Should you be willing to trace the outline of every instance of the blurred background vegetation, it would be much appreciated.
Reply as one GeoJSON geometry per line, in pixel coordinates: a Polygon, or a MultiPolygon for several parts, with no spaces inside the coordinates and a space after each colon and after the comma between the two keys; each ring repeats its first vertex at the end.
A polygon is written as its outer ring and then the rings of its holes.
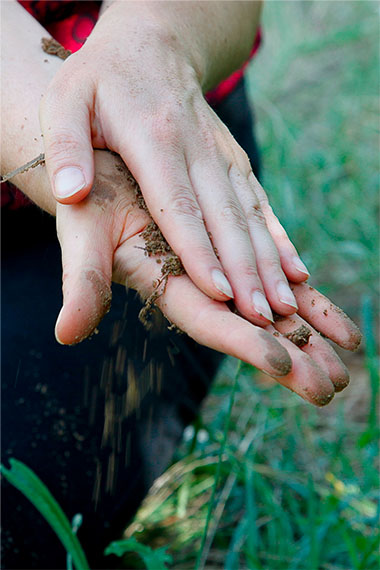
{"type": "MultiPolygon", "coordinates": [[[[263,16],[264,41],[259,55],[249,67],[247,79],[256,115],[257,131],[263,159],[263,182],[275,210],[312,274],[311,283],[327,294],[357,321],[364,333],[363,345],[355,355],[340,354],[351,372],[351,386],[324,409],[315,409],[245,365],[235,378],[236,361],[227,360],[196,424],[188,428],[174,464],[157,482],[126,534],[154,547],[167,546],[176,569],[352,570],[379,569],[379,495],[377,398],[378,374],[377,343],[375,333],[378,292],[379,107],[379,3],[368,1],[317,1],[267,1],[263,16]]],[[[125,567],[141,567],[138,560],[129,558],[125,567]]]]}

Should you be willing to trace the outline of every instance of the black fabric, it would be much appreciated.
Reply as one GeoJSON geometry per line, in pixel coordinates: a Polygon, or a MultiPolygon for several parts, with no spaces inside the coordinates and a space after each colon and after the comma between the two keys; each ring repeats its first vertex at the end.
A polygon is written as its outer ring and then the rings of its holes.
{"type": "MultiPolygon", "coordinates": [[[[112,560],[103,560],[102,551],[111,540],[117,538],[133,515],[156,477],[168,466],[186,425],[194,419],[209,388],[222,356],[197,344],[184,335],[169,331],[164,321],[148,334],[137,319],[141,305],[135,293],[114,284],[112,309],[101,324],[99,333],[76,347],[63,347],[55,342],[54,326],[61,302],[61,275],[60,252],[53,219],[33,206],[17,212],[4,212],[2,224],[2,461],[7,467],[10,456],[18,459],[33,469],[49,488],[70,519],[79,511],[83,516],[83,524],[78,534],[93,568],[112,568],[112,560]]],[[[66,569],[66,552],[46,522],[20,492],[3,480],[2,485],[3,568],[66,569]]],[[[251,157],[252,163],[258,168],[257,148],[252,135],[252,121],[242,81],[236,92],[215,109],[251,157]]]]}

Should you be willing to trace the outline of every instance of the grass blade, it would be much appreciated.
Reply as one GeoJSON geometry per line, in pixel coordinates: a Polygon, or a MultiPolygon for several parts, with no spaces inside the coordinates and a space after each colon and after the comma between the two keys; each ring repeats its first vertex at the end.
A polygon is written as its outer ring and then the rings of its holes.
{"type": "Polygon", "coordinates": [[[204,567],[207,559],[209,547],[212,545],[210,543],[207,549],[205,546],[208,535],[208,531],[215,501],[216,490],[221,472],[222,459],[226,445],[230,421],[236,390],[241,369],[242,362],[239,360],[237,367],[233,384],[230,396],[229,404],[224,428],[223,439],[219,451],[218,462],[216,470],[215,479],[210,500],[205,526],[202,538],[201,544],[196,563],[195,570],[202,570],[204,567]]]}
{"type": "Polygon", "coordinates": [[[71,556],[76,569],[79,570],[89,570],[89,566],[86,557],[77,537],[73,532],[69,521],[59,505],[46,486],[31,469],[21,462],[13,458],[9,460],[12,469],[7,469],[2,463],[0,467],[1,472],[7,480],[21,492],[36,508],[46,520],[53,529],[67,551],[71,556]]]}

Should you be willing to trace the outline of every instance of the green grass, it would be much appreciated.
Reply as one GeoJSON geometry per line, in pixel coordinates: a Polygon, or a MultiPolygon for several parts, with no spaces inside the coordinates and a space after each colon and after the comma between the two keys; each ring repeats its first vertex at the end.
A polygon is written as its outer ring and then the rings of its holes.
{"type": "MultiPolygon", "coordinates": [[[[341,570],[345,569],[378,570],[380,559],[377,551],[380,537],[377,523],[379,514],[377,430],[372,430],[368,419],[353,419],[345,413],[344,402],[339,400],[325,409],[314,409],[280,387],[274,387],[256,382],[252,369],[245,365],[238,380],[227,443],[223,454],[216,498],[208,531],[215,536],[205,564],[199,568],[260,569],[341,570]]],[[[204,424],[193,454],[187,455],[191,442],[184,443],[178,460],[156,484],[128,532],[140,540],[154,546],[168,545],[174,560],[173,568],[194,570],[212,497],[218,459],[230,397],[234,363],[229,360],[219,378],[204,414],[204,424]]]]}
{"type": "MultiPolygon", "coordinates": [[[[379,365],[375,327],[378,313],[379,125],[379,4],[365,1],[321,2],[268,2],[264,11],[264,42],[261,52],[248,70],[248,84],[256,115],[257,131],[263,157],[263,182],[275,210],[312,273],[311,283],[324,291],[359,323],[365,336],[361,352],[345,360],[351,372],[351,386],[324,409],[315,409],[280,387],[261,383],[259,374],[245,365],[238,379],[228,435],[219,468],[219,458],[231,397],[235,363],[228,359],[197,423],[198,434],[184,441],[173,466],[157,483],[126,534],[153,546],[168,545],[174,561],[171,568],[194,570],[197,558],[203,561],[199,568],[235,570],[372,570],[379,569],[379,488],[377,395],[379,365]],[[198,554],[203,542],[203,556],[198,554]],[[209,518],[210,502],[214,505],[209,518]]],[[[135,567],[130,558],[125,567],[135,567]]]]}

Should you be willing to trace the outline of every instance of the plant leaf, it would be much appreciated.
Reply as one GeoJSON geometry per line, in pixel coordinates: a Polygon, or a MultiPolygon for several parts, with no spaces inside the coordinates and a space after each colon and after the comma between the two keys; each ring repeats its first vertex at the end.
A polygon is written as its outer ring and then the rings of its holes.
{"type": "Polygon", "coordinates": [[[107,555],[113,554],[120,557],[129,552],[135,552],[141,557],[145,564],[147,570],[168,570],[166,563],[172,563],[172,557],[165,552],[165,547],[154,550],[148,546],[138,542],[137,540],[133,538],[116,541],[110,543],[103,553],[107,555]]]}
{"type": "Polygon", "coordinates": [[[86,557],[78,539],[73,532],[70,524],[65,514],[46,486],[31,469],[21,462],[11,457],[9,461],[12,469],[8,469],[1,463],[0,470],[5,478],[21,492],[36,508],[46,520],[55,532],[65,548],[72,557],[73,562],[77,570],[90,570],[86,557]]]}

